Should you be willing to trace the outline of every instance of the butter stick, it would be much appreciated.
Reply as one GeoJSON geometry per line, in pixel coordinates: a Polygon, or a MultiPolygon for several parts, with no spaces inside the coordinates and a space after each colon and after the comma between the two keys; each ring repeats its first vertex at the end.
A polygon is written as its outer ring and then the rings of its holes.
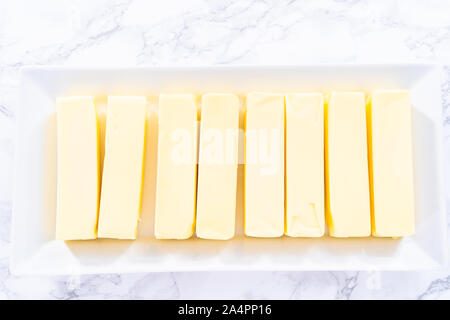
{"type": "Polygon", "coordinates": [[[238,157],[239,104],[237,96],[230,94],[219,94],[211,93],[202,96],[201,124],[199,154],[198,184],[196,233],[198,237],[207,239],[226,240],[232,238],[235,232],[236,200],[238,157]]]}
{"type": "Polygon", "coordinates": [[[146,98],[129,96],[108,96],[106,128],[104,165],[103,170],[99,219],[98,234],[99,238],[136,239],[138,222],[140,215],[143,172],[144,148],[146,121],[146,98]]]}
{"type": "Polygon", "coordinates": [[[154,230],[156,239],[186,239],[192,236],[195,224],[197,167],[197,128],[198,112],[194,95],[189,94],[162,94],[159,98],[159,120],[157,174],[155,224],[154,230]]]}
{"type": "Polygon", "coordinates": [[[364,237],[371,235],[370,210],[369,174],[368,168],[365,95],[361,92],[333,92],[330,99],[326,114],[326,194],[326,216],[330,235],[336,237],[364,237]]]}
{"type": "Polygon", "coordinates": [[[323,94],[319,93],[293,93],[286,95],[286,230],[285,235],[296,237],[320,237],[324,235],[325,227],[324,198],[324,110],[323,94]]]}
{"type": "Polygon", "coordinates": [[[259,237],[281,237],[284,233],[285,200],[284,173],[284,140],[285,106],[283,95],[274,93],[249,93],[247,96],[245,154],[245,201],[244,226],[246,236],[259,237]]]}
{"type": "Polygon", "coordinates": [[[56,229],[56,239],[63,240],[74,240],[95,239],[97,235],[98,205],[99,197],[99,150],[97,117],[93,97],[78,97],[57,98],[57,206],[56,229]]]}
{"type": "Polygon", "coordinates": [[[412,134],[412,123],[410,95],[408,91],[398,90],[379,90],[372,93],[372,100],[367,109],[370,148],[370,169],[372,196],[372,235],[379,237],[400,237],[414,234],[415,230],[414,196],[412,134]]]}

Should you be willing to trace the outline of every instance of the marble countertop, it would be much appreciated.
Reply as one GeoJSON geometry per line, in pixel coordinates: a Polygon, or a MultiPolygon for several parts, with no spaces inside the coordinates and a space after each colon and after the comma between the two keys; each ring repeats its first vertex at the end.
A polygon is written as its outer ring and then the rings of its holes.
{"type": "MultiPolygon", "coordinates": [[[[0,1],[0,299],[17,298],[74,299],[145,298],[190,299],[213,298],[248,298],[301,299],[308,298],[363,299],[392,298],[423,299],[450,298],[450,269],[428,272],[225,272],[123,274],[53,277],[14,277],[9,271],[12,175],[14,142],[15,112],[18,102],[18,79],[20,67],[29,64],[85,66],[282,64],[345,62],[399,62],[430,61],[450,65],[450,2],[445,0],[375,0],[371,1],[343,0],[296,1],[292,0],[255,0],[233,1],[223,0],[155,1],[133,0],[44,0],[37,2],[22,0],[0,1]]],[[[450,155],[450,68],[443,66],[442,73],[443,116],[446,164],[450,155]]],[[[445,169],[446,182],[450,181],[450,170],[448,165],[445,169]]],[[[450,192],[447,191],[447,205],[450,209],[450,192]]]]}

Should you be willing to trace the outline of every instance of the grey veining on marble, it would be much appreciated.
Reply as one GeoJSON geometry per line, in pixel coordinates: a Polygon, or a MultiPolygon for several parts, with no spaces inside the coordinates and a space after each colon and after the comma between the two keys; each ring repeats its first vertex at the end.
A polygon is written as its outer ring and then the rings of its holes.
{"type": "MultiPolygon", "coordinates": [[[[285,64],[343,62],[397,62],[430,61],[450,65],[450,2],[445,0],[376,0],[368,1],[348,0],[306,0],[251,0],[235,1],[221,0],[155,1],[133,0],[76,0],[70,1],[44,0],[37,2],[22,0],[6,0],[0,2],[0,299],[19,298],[78,299],[209,298],[364,299],[400,298],[415,299],[450,299],[450,269],[430,272],[234,272],[123,274],[56,277],[14,277],[9,272],[12,169],[13,165],[15,114],[18,104],[19,68],[24,65],[70,65],[75,66],[190,65],[285,64]]],[[[443,117],[446,165],[450,158],[450,67],[444,67],[442,74],[443,117]]],[[[446,182],[450,181],[448,164],[445,173],[446,182]]],[[[450,193],[447,191],[447,207],[450,207],[450,193]]]]}

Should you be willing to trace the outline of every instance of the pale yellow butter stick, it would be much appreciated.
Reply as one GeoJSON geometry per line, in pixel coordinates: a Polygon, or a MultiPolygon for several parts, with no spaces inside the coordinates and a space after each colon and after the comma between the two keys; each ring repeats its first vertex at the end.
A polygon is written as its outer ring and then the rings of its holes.
{"type": "Polygon", "coordinates": [[[190,94],[162,94],[159,98],[159,114],[157,176],[155,222],[154,230],[156,239],[187,239],[193,235],[195,223],[196,186],[197,176],[197,131],[198,113],[195,96],[190,94]]]}
{"type": "Polygon", "coordinates": [[[324,235],[325,227],[324,198],[324,103],[322,93],[294,93],[286,95],[286,221],[286,235],[294,237],[320,237],[324,235]]]}
{"type": "Polygon", "coordinates": [[[372,194],[372,235],[379,237],[400,237],[414,234],[415,230],[413,160],[412,131],[412,121],[410,95],[408,91],[398,90],[380,90],[372,92],[371,102],[368,106],[367,111],[369,135],[371,180],[372,194]]]}
{"type": "Polygon", "coordinates": [[[92,97],[80,97],[57,98],[57,206],[56,229],[56,239],[65,240],[72,240],[95,239],[97,235],[98,205],[99,197],[99,157],[98,126],[95,106],[92,97]]]}
{"type": "Polygon", "coordinates": [[[245,153],[244,222],[245,235],[255,237],[279,237],[284,234],[285,206],[284,162],[285,106],[284,95],[273,93],[251,93],[247,94],[245,153]]]}
{"type": "Polygon", "coordinates": [[[363,92],[333,92],[328,105],[326,115],[326,216],[330,235],[336,237],[362,237],[371,236],[369,178],[367,149],[366,112],[365,96],[363,92]]]}
{"type": "Polygon", "coordinates": [[[146,122],[146,98],[137,96],[110,96],[108,99],[105,144],[105,152],[103,172],[99,218],[98,235],[101,238],[136,239],[138,222],[140,215],[143,172],[144,149],[146,122]]]}
{"type": "Polygon", "coordinates": [[[196,233],[198,237],[207,239],[226,240],[232,238],[235,232],[236,200],[238,157],[239,103],[237,96],[230,94],[217,94],[211,93],[202,96],[201,124],[199,154],[196,233]]]}

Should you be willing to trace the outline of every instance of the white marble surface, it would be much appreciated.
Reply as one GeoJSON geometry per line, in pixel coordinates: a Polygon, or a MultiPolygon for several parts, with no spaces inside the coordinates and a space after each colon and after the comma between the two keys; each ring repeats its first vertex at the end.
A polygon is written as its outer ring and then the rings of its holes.
{"type": "MultiPolygon", "coordinates": [[[[9,272],[12,168],[14,143],[15,111],[17,107],[18,73],[21,66],[32,64],[55,65],[90,65],[94,66],[251,64],[288,64],[318,62],[366,62],[431,61],[450,64],[450,2],[445,0],[375,0],[371,1],[317,0],[313,1],[277,0],[254,1],[200,0],[179,1],[109,0],[44,0],[38,1],[18,0],[0,1],[0,299],[17,298],[81,299],[136,298],[277,298],[297,299],[308,298],[367,299],[376,298],[440,299],[450,298],[450,269],[430,272],[268,272],[120,274],[73,277],[14,277],[9,272]]],[[[450,152],[450,68],[443,68],[443,117],[446,159],[448,165],[450,152]]],[[[450,181],[450,170],[446,169],[446,181],[450,181]]],[[[450,204],[450,192],[447,192],[447,205],[450,204]]]]}

